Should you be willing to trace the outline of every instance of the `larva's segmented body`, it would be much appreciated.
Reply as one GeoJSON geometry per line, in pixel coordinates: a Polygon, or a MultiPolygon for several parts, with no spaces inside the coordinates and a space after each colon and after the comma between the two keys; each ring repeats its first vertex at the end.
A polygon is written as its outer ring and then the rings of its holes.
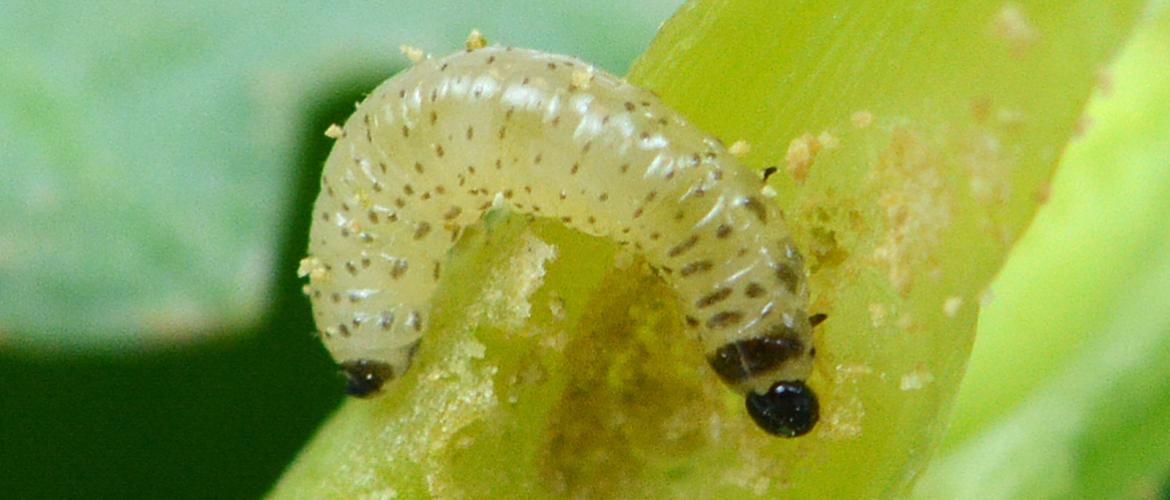
{"type": "Polygon", "coordinates": [[[307,258],[302,263],[318,326],[329,351],[351,376],[350,392],[360,395],[376,391],[384,381],[404,373],[430,322],[430,298],[443,272],[444,259],[462,227],[477,222],[485,212],[502,201],[517,211],[554,218],[582,232],[611,238],[644,254],[682,298],[688,328],[704,345],[712,368],[732,387],[747,394],[752,416],[770,432],[791,436],[807,432],[816,421],[816,398],[802,381],[810,374],[813,354],[804,266],[775,205],[760,197],[761,177],[744,168],[714,139],[695,129],[651,94],[576,59],[524,50],[491,47],[426,61],[378,86],[341,129],[330,129],[337,141],[324,169],[307,258]]]}

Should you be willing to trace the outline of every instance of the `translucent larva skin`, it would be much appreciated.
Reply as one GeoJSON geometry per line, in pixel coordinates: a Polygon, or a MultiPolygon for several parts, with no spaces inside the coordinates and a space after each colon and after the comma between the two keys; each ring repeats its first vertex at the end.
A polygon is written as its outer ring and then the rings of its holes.
{"type": "Polygon", "coordinates": [[[475,223],[501,200],[515,211],[556,219],[584,233],[610,238],[643,254],[680,296],[688,330],[704,345],[710,364],[728,385],[742,392],[764,393],[778,381],[804,381],[812,368],[812,343],[804,266],[775,204],[760,197],[761,177],[738,164],[719,142],[696,129],[651,94],[576,59],[520,49],[490,47],[423,62],[379,85],[334,136],[338,139],[326,163],[315,208],[309,252],[301,271],[311,277],[308,288],[323,341],[337,362],[377,361],[401,376],[430,321],[430,300],[443,271],[444,259],[462,227],[475,223]]]}

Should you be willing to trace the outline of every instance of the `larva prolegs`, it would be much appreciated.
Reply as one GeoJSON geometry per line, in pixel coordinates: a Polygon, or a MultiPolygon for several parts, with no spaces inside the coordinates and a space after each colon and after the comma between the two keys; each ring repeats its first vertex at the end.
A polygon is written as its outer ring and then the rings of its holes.
{"type": "Polygon", "coordinates": [[[375,394],[383,382],[405,372],[430,320],[430,301],[442,273],[443,259],[465,226],[476,223],[491,207],[506,205],[515,212],[550,218],[582,232],[628,245],[654,265],[681,299],[688,332],[704,344],[709,364],[725,383],[746,395],[748,412],[768,432],[789,437],[809,432],[817,418],[817,398],[804,382],[811,370],[813,352],[804,267],[775,205],[762,199],[760,176],[743,168],[716,140],[705,136],[649,93],[575,59],[525,50],[491,47],[422,62],[376,88],[341,129],[330,131],[338,139],[325,166],[304,273],[310,277],[309,291],[326,347],[351,377],[349,392],[359,395],[375,394]]]}

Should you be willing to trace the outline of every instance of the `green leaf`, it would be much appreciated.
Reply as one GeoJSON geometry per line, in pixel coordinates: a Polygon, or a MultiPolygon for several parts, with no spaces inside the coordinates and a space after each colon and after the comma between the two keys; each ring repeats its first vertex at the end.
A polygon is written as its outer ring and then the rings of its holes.
{"type": "Polygon", "coordinates": [[[328,99],[357,79],[372,85],[404,65],[397,47],[406,42],[441,54],[456,49],[473,26],[504,43],[575,52],[611,70],[622,70],[678,0],[642,2],[637,10],[622,2],[526,2],[515,0],[472,6],[455,1],[420,3],[401,0],[378,5],[268,2],[129,3],[117,2],[47,3],[15,0],[0,3],[0,179],[0,347],[48,352],[139,349],[212,334],[243,332],[267,309],[277,249],[291,219],[309,208],[290,205],[302,160],[297,158],[313,104],[328,99]],[[517,23],[520,12],[537,21],[517,23]]]}
{"type": "Polygon", "coordinates": [[[918,494],[932,498],[1148,497],[1158,490],[1170,466],[1170,434],[1165,424],[1170,418],[1170,298],[1170,231],[1165,230],[1170,211],[1170,69],[1164,62],[1170,51],[1170,9],[1164,1],[1152,8],[1150,16],[1106,75],[1108,83],[1088,109],[1087,135],[1070,145],[1052,187],[1052,197],[993,285],[994,298],[980,318],[979,339],[957,405],[954,425],[947,439],[946,452],[921,483],[918,494]],[[996,477],[993,485],[978,479],[996,477]]]}
{"type": "Polygon", "coordinates": [[[689,2],[667,25],[628,77],[729,143],[743,138],[752,146],[746,162],[757,168],[778,163],[790,172],[769,181],[812,267],[813,311],[830,315],[818,334],[818,366],[809,383],[822,395],[822,422],[812,435],[792,440],[765,438],[744,416],[740,400],[708,373],[695,342],[684,342],[666,289],[635,263],[615,264],[613,246],[547,224],[529,228],[506,223],[464,246],[451,258],[466,270],[446,273],[436,302],[446,323],[433,326],[411,372],[377,401],[350,401],[329,421],[276,488],[275,496],[338,495],[728,497],[749,496],[871,497],[906,494],[939,441],[970,350],[981,294],[1039,205],[1054,166],[1108,57],[1128,33],[1141,2],[914,2],[848,2],[784,3],[714,0],[689,2]],[[537,262],[530,257],[556,247],[557,260],[537,262]]]}

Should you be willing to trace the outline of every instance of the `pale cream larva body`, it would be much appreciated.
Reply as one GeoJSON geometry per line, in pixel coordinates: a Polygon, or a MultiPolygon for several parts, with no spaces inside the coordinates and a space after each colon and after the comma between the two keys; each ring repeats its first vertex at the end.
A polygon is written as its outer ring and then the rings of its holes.
{"type": "Polygon", "coordinates": [[[485,212],[502,203],[518,212],[553,218],[584,233],[610,238],[643,254],[681,298],[689,331],[704,345],[710,365],[727,384],[748,395],[748,409],[765,430],[785,436],[804,434],[816,422],[817,402],[803,382],[812,370],[813,348],[804,266],[775,205],[760,196],[761,177],[738,164],[719,142],[699,131],[649,93],[576,59],[520,49],[489,47],[422,62],[377,87],[341,128],[330,129],[337,141],[326,163],[313,215],[308,255],[299,271],[311,279],[307,287],[325,346],[351,377],[350,392],[360,396],[377,392],[384,381],[403,374],[431,322],[431,297],[443,272],[444,261],[462,227],[478,222],[485,212]]]}

